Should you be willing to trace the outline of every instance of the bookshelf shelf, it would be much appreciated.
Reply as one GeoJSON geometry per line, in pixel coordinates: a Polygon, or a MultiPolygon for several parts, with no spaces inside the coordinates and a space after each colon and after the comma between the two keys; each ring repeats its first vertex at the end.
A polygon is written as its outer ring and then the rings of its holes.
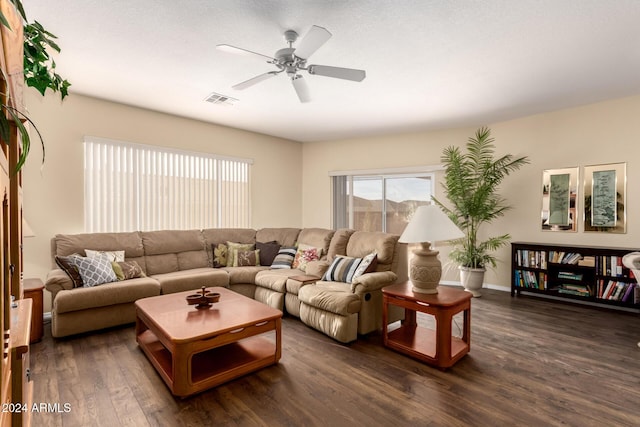
{"type": "Polygon", "coordinates": [[[550,245],[536,243],[512,242],[511,296],[520,295],[521,292],[546,295],[564,299],[602,304],[613,308],[618,307],[640,308],[640,289],[631,271],[622,265],[622,257],[628,253],[638,249],[601,247],[550,245]]]}

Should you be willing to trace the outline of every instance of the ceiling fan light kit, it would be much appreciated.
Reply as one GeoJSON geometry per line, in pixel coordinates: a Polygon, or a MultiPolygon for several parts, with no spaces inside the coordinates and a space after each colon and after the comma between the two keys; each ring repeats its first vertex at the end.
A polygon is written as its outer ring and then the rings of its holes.
{"type": "Polygon", "coordinates": [[[292,30],[285,31],[284,37],[289,47],[278,50],[272,57],[241,48],[223,44],[217,45],[217,49],[225,52],[248,56],[257,57],[264,60],[268,63],[276,66],[279,70],[267,72],[232,86],[235,90],[243,90],[284,72],[289,77],[300,101],[304,103],[310,101],[310,96],[307,84],[300,72],[305,71],[312,75],[317,75],[353,81],[360,82],[367,76],[364,70],[312,64],[307,66],[307,59],[331,38],[331,33],[324,28],[314,25],[301,40],[297,48],[292,47],[298,38],[298,33],[292,30]]]}

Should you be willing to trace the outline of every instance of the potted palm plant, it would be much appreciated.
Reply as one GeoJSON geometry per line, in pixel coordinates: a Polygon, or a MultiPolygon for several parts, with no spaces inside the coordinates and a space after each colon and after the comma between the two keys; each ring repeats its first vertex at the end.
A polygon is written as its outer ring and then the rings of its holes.
{"type": "Polygon", "coordinates": [[[492,253],[507,243],[510,238],[509,233],[480,240],[478,234],[481,226],[501,216],[511,208],[498,193],[499,186],[505,177],[529,162],[527,156],[516,158],[509,154],[495,159],[494,139],[490,135],[490,129],[484,126],[476,131],[475,136],[469,138],[464,153],[459,147],[449,146],[443,152],[441,160],[445,168],[445,175],[442,184],[445,195],[450,202],[447,206],[434,197],[433,200],[466,235],[462,238],[451,241],[453,248],[449,255],[450,260],[459,265],[462,285],[476,297],[480,295],[479,290],[482,286],[487,266],[496,267],[496,258],[492,253]]]}

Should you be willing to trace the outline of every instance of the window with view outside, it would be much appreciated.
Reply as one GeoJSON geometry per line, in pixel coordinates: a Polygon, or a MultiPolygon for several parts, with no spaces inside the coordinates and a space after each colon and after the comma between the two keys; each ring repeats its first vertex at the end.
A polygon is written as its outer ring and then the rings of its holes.
{"type": "Polygon", "coordinates": [[[395,234],[401,234],[419,206],[429,204],[433,189],[433,174],[429,173],[418,174],[386,175],[361,175],[333,176],[334,202],[334,228],[347,227],[364,231],[383,231],[395,234]]]}
{"type": "Polygon", "coordinates": [[[211,154],[109,140],[93,137],[84,137],[85,232],[107,232],[140,231],[171,229],[194,229],[250,226],[250,178],[251,160],[225,157],[211,154]]]}

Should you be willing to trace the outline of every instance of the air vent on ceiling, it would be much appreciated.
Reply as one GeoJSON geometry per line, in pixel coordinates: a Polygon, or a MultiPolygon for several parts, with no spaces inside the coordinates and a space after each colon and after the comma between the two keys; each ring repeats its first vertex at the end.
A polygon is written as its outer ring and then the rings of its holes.
{"type": "Polygon", "coordinates": [[[234,98],[221,94],[213,92],[213,93],[209,94],[205,99],[205,101],[213,104],[222,105],[233,105],[239,100],[235,98],[234,98]]]}

